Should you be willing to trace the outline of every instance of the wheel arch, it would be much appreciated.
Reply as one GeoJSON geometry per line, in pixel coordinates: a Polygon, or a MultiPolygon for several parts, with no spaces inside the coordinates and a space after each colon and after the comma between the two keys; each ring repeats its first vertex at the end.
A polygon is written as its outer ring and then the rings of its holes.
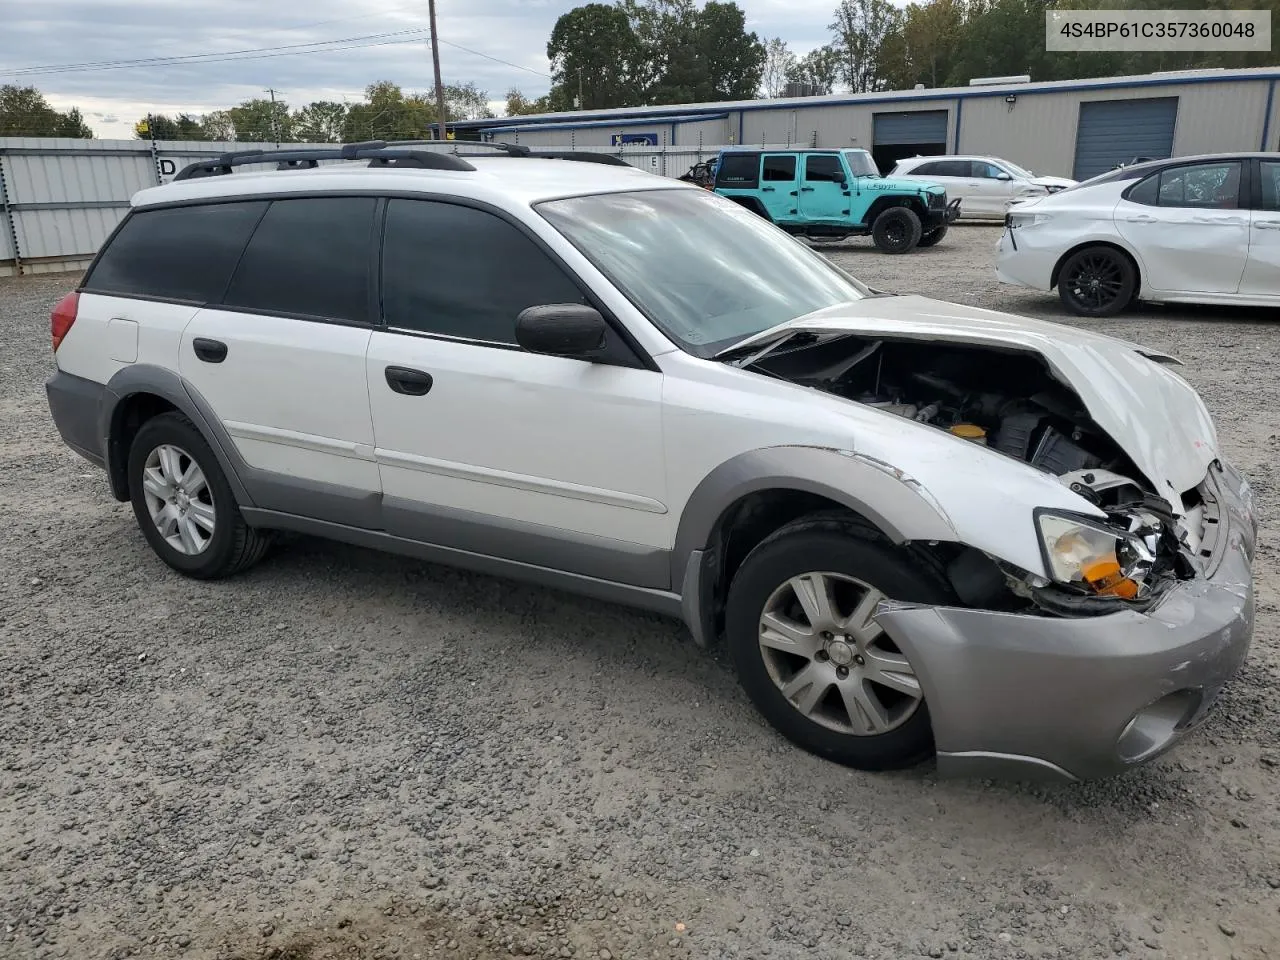
{"type": "Polygon", "coordinates": [[[231,440],[205,400],[177,374],[162,367],[148,364],[133,364],[118,371],[107,384],[99,424],[100,435],[106,439],[106,464],[112,495],[121,503],[129,499],[127,468],[130,443],[143,424],[160,413],[175,411],[188,418],[209,444],[240,506],[253,506],[252,502],[240,480],[239,459],[231,440]]]}
{"type": "Polygon", "coordinates": [[[775,222],[759,198],[752,196],[730,195],[725,198],[740,205],[770,222],[775,222]]]}
{"type": "Polygon", "coordinates": [[[682,511],[672,556],[672,583],[680,592],[684,617],[699,645],[707,646],[716,635],[729,578],[754,545],[785,524],[811,513],[839,510],[870,531],[897,545],[918,540],[955,540],[956,533],[946,517],[910,478],[889,466],[849,452],[820,447],[788,446],[765,448],[741,454],[715,468],[698,484],[682,511]]]}
{"type": "Polygon", "coordinates": [[[1121,243],[1114,239],[1093,239],[1076,243],[1068,249],[1057,259],[1051,272],[1049,290],[1057,287],[1062,267],[1070,257],[1086,249],[1093,247],[1103,247],[1112,249],[1124,256],[1135,271],[1135,291],[1141,291],[1143,284],[1143,273],[1142,266],[1135,253],[1121,243]]]}
{"type": "Polygon", "coordinates": [[[924,203],[917,196],[905,194],[877,196],[868,207],[864,216],[863,222],[868,228],[872,225],[877,217],[887,209],[894,207],[906,207],[914,212],[923,221],[927,215],[927,210],[924,203]]]}

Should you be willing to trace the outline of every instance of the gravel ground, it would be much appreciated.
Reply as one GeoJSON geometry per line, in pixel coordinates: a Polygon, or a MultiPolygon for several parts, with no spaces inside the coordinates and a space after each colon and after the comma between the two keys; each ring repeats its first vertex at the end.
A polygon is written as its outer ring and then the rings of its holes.
{"type": "MultiPolygon", "coordinates": [[[[70,279],[0,280],[0,957],[278,958],[708,957],[1253,958],[1280,957],[1280,765],[1278,675],[1280,330],[1266,313],[1151,309],[1093,326],[1178,354],[1215,414],[1226,449],[1257,485],[1263,513],[1258,628],[1248,662],[1211,722],[1164,759],[1122,778],[1089,785],[1044,787],[938,780],[929,768],[893,775],[867,775],[822,762],[783,743],[751,710],[724,661],[697,651],[678,625],[600,603],[303,538],[238,580],[208,585],[179,579],[154,557],[100,474],[61,445],[48,415],[41,384],[51,370],[47,313],[70,279]]],[[[957,227],[939,248],[886,258],[861,241],[825,248],[869,283],[1063,320],[1056,299],[998,288],[991,275],[994,228],[957,227]]]]}

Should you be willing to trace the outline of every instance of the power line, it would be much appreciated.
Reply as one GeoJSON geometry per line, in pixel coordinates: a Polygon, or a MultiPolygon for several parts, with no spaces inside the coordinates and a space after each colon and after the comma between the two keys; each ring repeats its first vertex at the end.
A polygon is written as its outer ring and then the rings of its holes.
{"type": "Polygon", "coordinates": [[[429,33],[428,28],[413,28],[404,30],[324,41],[263,47],[204,54],[142,58],[130,60],[100,61],[23,67],[0,72],[3,76],[22,76],[130,68],[134,67],[225,62],[238,59],[262,59],[277,56],[298,55],[374,46],[416,42],[420,37],[429,33]],[[390,40],[385,38],[411,36],[405,40],[390,40]]]}
{"type": "Polygon", "coordinates": [[[519,69],[547,79],[555,79],[551,76],[521,65],[508,61],[468,48],[456,43],[440,38],[439,42],[489,60],[519,69]]]}

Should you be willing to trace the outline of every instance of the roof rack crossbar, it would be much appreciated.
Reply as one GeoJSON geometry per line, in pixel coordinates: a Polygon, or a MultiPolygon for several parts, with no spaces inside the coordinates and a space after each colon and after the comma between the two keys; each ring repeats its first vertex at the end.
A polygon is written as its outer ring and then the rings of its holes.
{"type": "Polygon", "coordinates": [[[264,151],[260,149],[230,153],[214,158],[193,163],[182,169],[174,178],[174,182],[203,177],[232,174],[234,167],[253,164],[275,163],[277,169],[315,168],[323,160],[370,160],[372,165],[460,171],[475,171],[474,166],[452,154],[389,148],[385,141],[373,141],[365,143],[349,144],[332,149],[264,151]]]}

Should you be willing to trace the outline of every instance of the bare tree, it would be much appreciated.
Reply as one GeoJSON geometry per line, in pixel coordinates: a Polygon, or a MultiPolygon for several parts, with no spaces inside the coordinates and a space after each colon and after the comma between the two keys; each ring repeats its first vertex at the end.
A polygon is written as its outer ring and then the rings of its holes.
{"type": "Polygon", "coordinates": [[[795,68],[797,61],[795,56],[789,49],[785,41],[776,37],[766,41],[764,67],[762,79],[762,93],[765,98],[774,98],[782,96],[791,73],[795,68]]]}

